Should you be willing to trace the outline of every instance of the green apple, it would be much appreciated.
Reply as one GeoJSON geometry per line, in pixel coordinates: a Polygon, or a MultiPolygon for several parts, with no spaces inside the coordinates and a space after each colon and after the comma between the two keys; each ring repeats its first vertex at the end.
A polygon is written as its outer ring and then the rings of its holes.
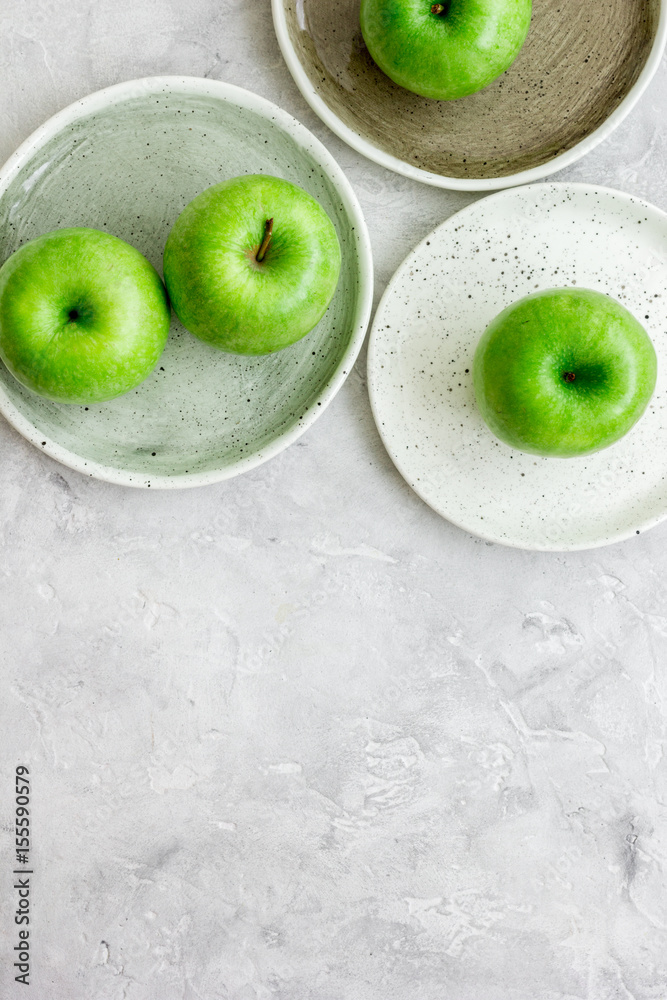
{"type": "Polygon", "coordinates": [[[248,175],[221,182],[205,190],[185,207],[169,233],[164,252],[164,277],[174,310],[185,327],[200,339],[223,351],[254,355],[276,352],[300,339],[312,329],[323,316],[336,289],[342,256],[333,223],[318,202],[302,189],[282,179],[265,175],[248,175]]]}
{"type": "Polygon", "coordinates": [[[499,439],[520,450],[546,456],[573,457],[606,448],[627,433],[645,411],[656,385],[657,361],[653,345],[643,326],[619,302],[597,291],[567,288],[548,290],[529,295],[505,309],[488,326],[477,347],[472,367],[476,400],[485,422],[499,439]]]}
{"type": "Polygon", "coordinates": [[[362,0],[360,15],[361,32],[371,55],[382,71],[399,85],[421,96],[441,100],[452,100],[467,96],[482,89],[507,70],[519,53],[529,30],[531,15],[531,0],[443,0],[439,4],[429,0],[362,0]]]}
{"type": "Polygon", "coordinates": [[[170,309],[164,287],[155,269],[138,250],[113,235],[90,228],[71,228],[52,231],[23,245],[0,268],[0,358],[19,382],[40,395],[59,402],[85,404],[106,401],[131,390],[146,378],[164,350],[170,323],[170,309]]]}

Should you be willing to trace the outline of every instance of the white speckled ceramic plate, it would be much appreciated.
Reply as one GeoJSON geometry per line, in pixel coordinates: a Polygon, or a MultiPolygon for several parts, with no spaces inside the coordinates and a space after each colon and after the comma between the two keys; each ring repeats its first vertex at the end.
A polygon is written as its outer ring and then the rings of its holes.
{"type": "Polygon", "coordinates": [[[619,541],[654,526],[667,516],[667,215],[655,207],[621,192],[580,184],[544,184],[515,189],[479,200],[443,223],[412,252],[393,277],[379,305],[371,333],[368,358],[369,390],[375,419],[386,448],[406,481],[432,508],[457,525],[485,539],[525,549],[566,550],[591,548],[619,541]],[[573,459],[541,458],[516,451],[497,440],[485,425],[475,405],[471,371],[475,346],[487,324],[504,307],[534,290],[575,285],[604,291],[622,302],[642,322],[654,341],[659,361],[658,383],[650,407],[624,439],[597,454],[573,459]]]}
{"type": "Polygon", "coordinates": [[[250,358],[221,353],[194,338],[173,318],[168,345],[153,374],[136,390],[111,402],[88,407],[57,404],[37,397],[18,384],[0,363],[0,412],[30,441],[61,462],[85,474],[127,485],[158,488],[193,486],[228,478],[259,464],[288,446],[314,421],[341,386],[363,342],[372,303],[372,262],[367,231],[359,205],[341,169],[320,142],[292,117],[269,102],[237,87],[206,79],[165,77],[133,81],[93,94],[56,115],[29,138],[0,170],[0,262],[28,240],[51,229],[87,225],[114,233],[142,251],[161,272],[162,253],[167,234],[181,210],[199,191],[223,179],[246,173],[270,173],[305,187],[323,206],[336,226],[342,250],[341,280],[326,316],[306,338],[276,355],[250,358]]]}

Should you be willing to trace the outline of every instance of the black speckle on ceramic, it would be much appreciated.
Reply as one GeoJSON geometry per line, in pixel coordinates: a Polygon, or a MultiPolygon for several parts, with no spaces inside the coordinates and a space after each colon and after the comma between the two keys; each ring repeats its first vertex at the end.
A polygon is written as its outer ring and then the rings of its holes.
{"type": "Polygon", "coordinates": [[[362,343],[371,308],[372,268],[365,223],[345,178],[329,154],[307,130],[275,106],[243,90],[213,81],[171,77],[125,83],[94,95],[65,110],[27,141],[0,175],[0,263],[25,242],[45,232],[68,226],[89,226],[113,233],[142,251],[161,273],[164,242],[178,214],[195,195],[215,182],[244,173],[273,173],[303,187],[322,204],[334,223],[342,249],[341,279],[329,310],[314,331],[298,343],[274,355],[259,357],[236,356],[217,351],[191,336],[173,316],[168,344],[152,375],[135,390],[108,403],[85,407],[51,403],[22,388],[0,363],[0,409],[19,431],[54,457],[83,472],[130,485],[160,487],[195,485],[228,477],[260,463],[290,443],[317,417],[342,383],[362,343]]]}
{"type": "Polygon", "coordinates": [[[436,511],[464,529],[489,540],[527,549],[560,550],[593,548],[629,537],[667,518],[667,339],[667,216],[657,208],[623,193],[578,184],[542,184],[519,188],[481,200],[448,219],[415,249],[394,275],[374,319],[368,354],[369,388],[375,419],[388,452],[407,482],[436,511]],[[633,313],[650,333],[658,356],[658,383],[646,413],[625,437],[607,449],[578,459],[543,458],[517,451],[498,441],[482,420],[473,397],[472,364],[475,347],[488,323],[507,305],[539,289],[574,286],[596,289],[614,297],[633,313]]]}

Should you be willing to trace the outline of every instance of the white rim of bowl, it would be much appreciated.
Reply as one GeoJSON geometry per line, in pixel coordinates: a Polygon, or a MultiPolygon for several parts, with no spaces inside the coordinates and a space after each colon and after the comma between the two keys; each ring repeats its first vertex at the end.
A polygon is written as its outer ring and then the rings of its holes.
{"type": "MultiPolygon", "coordinates": [[[[595,549],[622,542],[646,532],[667,519],[667,509],[661,514],[646,519],[612,536],[608,536],[592,543],[587,542],[568,545],[526,545],[515,539],[501,539],[483,530],[474,529],[468,524],[442,513],[412,484],[409,476],[403,469],[401,461],[393,453],[383,431],[379,414],[376,409],[375,388],[372,372],[376,365],[375,360],[377,321],[391,292],[391,286],[397,274],[402,271],[414,253],[438,231],[455,220],[459,221],[468,214],[473,214],[483,203],[508,197],[513,191],[502,190],[473,202],[454,213],[437,226],[413,247],[392,274],[375,311],[373,323],[370,330],[366,364],[368,391],[372,414],[378,433],[390,459],[408,487],[429,507],[442,518],[470,535],[495,544],[524,551],[556,552],[583,551],[595,549]]],[[[582,182],[551,181],[524,186],[517,194],[545,189],[570,190],[574,189],[591,193],[603,193],[646,208],[663,216],[667,224],[667,212],[642,198],[610,187],[582,182]]]]}
{"type": "Polygon", "coordinates": [[[310,106],[331,130],[353,148],[369,159],[397,173],[433,186],[460,191],[493,191],[529,183],[539,180],[571,165],[589,152],[608,137],[632,110],[648,86],[659,66],[667,43],[667,1],[662,0],[656,35],[646,63],[635,83],[620,104],[598,128],[572,147],[543,164],[508,176],[490,179],[456,178],[434,173],[412,165],[384,151],[368,141],[342,122],[319,95],[307,75],[290,41],[284,9],[285,0],[272,0],[274,28],[283,57],[302,95],[310,106]]]}
{"type": "Polygon", "coordinates": [[[364,341],[371,313],[373,294],[373,265],[369,234],[358,200],[342,169],[323,144],[303,125],[287,112],[268,100],[240,87],[219,81],[183,76],[157,76],[128,81],[105,88],[78,100],[55,114],[28,137],[0,168],[0,197],[28,158],[66,126],[83,116],[129,99],[160,92],[205,94],[250,110],[275,123],[309,153],[333,183],[346,211],[353,223],[359,262],[359,295],[350,342],[334,372],[320,393],[296,423],[259,451],[223,469],[182,475],[142,475],[87,460],[50,439],[20,412],[0,386],[0,412],[17,431],[40,450],[62,464],[90,477],[125,486],[165,489],[194,487],[229,479],[258,466],[287,448],[309,428],[332,400],[351,371],[364,341]]]}

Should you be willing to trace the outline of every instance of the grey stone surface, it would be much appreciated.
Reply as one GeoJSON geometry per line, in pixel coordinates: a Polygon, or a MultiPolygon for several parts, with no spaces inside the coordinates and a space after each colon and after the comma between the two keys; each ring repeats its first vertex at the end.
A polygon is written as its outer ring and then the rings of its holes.
{"type": "MultiPolygon", "coordinates": [[[[666,524],[620,546],[570,555],[529,554],[479,542],[439,519],[404,485],[381,446],[370,415],[362,358],[340,395],[313,428],[280,457],[238,480],[183,493],[137,492],[86,479],[52,462],[0,422],[1,635],[0,790],[3,868],[0,877],[0,996],[62,1000],[663,1000],[667,995],[666,524]],[[16,894],[12,887],[13,773],[20,762],[32,768],[34,853],[31,993],[11,980],[16,894]]],[[[250,88],[281,104],[321,137],[347,171],[367,215],[376,259],[378,296],[407,251],[435,225],[474,197],[424,188],[367,162],[336,139],[308,109],[280,58],[267,0],[69,0],[5,0],[0,17],[0,155],[4,159],[43,119],[81,95],[125,79],[156,73],[205,74],[250,88]]],[[[620,187],[667,207],[664,66],[629,121],[564,177],[620,187]]]]}

